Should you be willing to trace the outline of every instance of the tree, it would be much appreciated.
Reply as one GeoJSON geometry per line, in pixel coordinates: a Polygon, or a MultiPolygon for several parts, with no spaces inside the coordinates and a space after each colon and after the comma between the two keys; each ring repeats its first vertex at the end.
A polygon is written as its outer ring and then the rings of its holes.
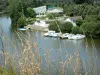
{"type": "MultiPolygon", "coordinates": [[[[16,26],[19,18],[20,18],[23,13],[26,17],[30,17],[28,16],[32,17],[35,17],[35,15],[34,11],[30,8],[27,7],[35,7],[31,5],[33,5],[37,6],[36,3],[37,2],[41,2],[42,1],[33,0],[10,0],[8,2],[9,4],[8,8],[9,14],[12,20],[13,25],[15,25],[16,26]],[[37,1],[35,2],[33,1],[37,1]]],[[[39,4],[38,3],[38,5],[39,5],[39,4]]]]}
{"type": "Polygon", "coordinates": [[[36,13],[35,12],[32,8],[28,7],[26,13],[27,13],[26,16],[27,17],[35,18],[36,17],[36,13]]]}
{"type": "Polygon", "coordinates": [[[83,31],[86,35],[87,37],[91,37],[91,35],[94,39],[95,38],[97,34],[96,33],[98,30],[97,29],[99,25],[95,22],[85,22],[87,23],[83,23],[81,27],[83,31]]]}
{"type": "Polygon", "coordinates": [[[97,18],[98,21],[100,21],[100,15],[98,15],[97,18]]]}
{"type": "Polygon", "coordinates": [[[63,15],[61,14],[55,13],[51,13],[46,16],[50,19],[56,19],[54,18],[59,17],[63,15]]]}
{"type": "Polygon", "coordinates": [[[17,24],[19,25],[17,26],[23,28],[26,24],[26,18],[22,13],[22,15],[18,20],[17,24]]]}
{"type": "Polygon", "coordinates": [[[60,32],[61,29],[62,34],[63,33],[71,33],[72,31],[72,27],[73,27],[72,23],[68,22],[64,23],[62,23],[58,21],[54,22],[56,21],[52,22],[49,26],[49,30],[53,30],[57,32],[60,32]],[[60,30],[58,29],[60,28],[60,30]],[[57,25],[58,25],[58,26],[57,27],[57,25]],[[59,28],[58,27],[59,25],[59,28]]]}
{"type": "Polygon", "coordinates": [[[73,23],[67,22],[66,23],[60,24],[60,28],[63,33],[71,33],[73,25],[71,24],[73,23]]]}
{"type": "Polygon", "coordinates": [[[97,20],[97,15],[86,15],[85,20],[84,18],[84,22],[96,22],[97,20]]]}
{"type": "Polygon", "coordinates": [[[8,9],[9,14],[12,20],[13,25],[17,25],[17,22],[20,17],[21,17],[22,9],[21,5],[20,4],[20,0],[9,0],[9,4],[8,9]]]}
{"type": "Polygon", "coordinates": [[[85,0],[75,0],[73,1],[77,4],[81,4],[85,2],[85,0]]]}
{"type": "Polygon", "coordinates": [[[94,2],[94,0],[75,0],[73,1],[77,4],[88,3],[89,3],[89,4],[94,2]]]}
{"type": "Polygon", "coordinates": [[[81,26],[83,22],[83,20],[82,19],[78,19],[76,22],[77,27],[78,26],[81,26]]]}
{"type": "Polygon", "coordinates": [[[0,12],[4,12],[5,14],[8,4],[8,0],[0,0],[0,12]]]}
{"type": "Polygon", "coordinates": [[[72,33],[75,34],[80,34],[81,33],[80,28],[81,27],[76,26],[72,28],[72,33]]]}
{"type": "Polygon", "coordinates": [[[49,25],[49,30],[53,30],[57,32],[59,32],[58,26],[57,25],[55,21],[53,22],[49,25]]]}

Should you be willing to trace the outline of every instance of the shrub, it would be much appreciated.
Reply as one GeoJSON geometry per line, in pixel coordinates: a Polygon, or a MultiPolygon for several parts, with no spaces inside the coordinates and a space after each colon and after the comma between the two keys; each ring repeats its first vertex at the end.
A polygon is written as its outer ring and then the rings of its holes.
{"type": "Polygon", "coordinates": [[[34,10],[33,9],[29,7],[28,9],[27,7],[26,14],[27,12],[26,17],[36,18],[36,14],[34,10]]]}
{"type": "Polygon", "coordinates": [[[57,32],[58,32],[61,30],[62,33],[71,33],[73,25],[71,24],[73,23],[68,22],[64,23],[60,23],[59,21],[55,22],[52,22],[49,26],[49,30],[53,30],[57,32]],[[60,30],[58,29],[60,28],[60,30]],[[57,25],[58,25],[58,26],[57,27],[57,25]],[[58,27],[59,25],[59,28],[58,27]]]}
{"type": "Polygon", "coordinates": [[[48,14],[47,17],[50,19],[54,19],[54,18],[62,16],[62,14],[54,13],[50,13],[52,14],[48,14]]]}
{"type": "Polygon", "coordinates": [[[76,26],[72,28],[72,33],[75,34],[80,34],[81,33],[80,28],[81,27],[76,26]]]}
{"type": "Polygon", "coordinates": [[[82,19],[78,19],[76,22],[77,27],[78,26],[81,26],[83,22],[83,20],[82,19]]]}
{"type": "Polygon", "coordinates": [[[26,18],[23,14],[18,20],[17,24],[18,22],[18,27],[24,27],[26,24],[26,18]]]}
{"type": "Polygon", "coordinates": [[[73,23],[67,22],[60,25],[60,27],[62,32],[64,33],[68,32],[66,33],[71,33],[73,25],[71,24],[73,23]]]}
{"type": "MultiPolygon", "coordinates": [[[[98,28],[100,25],[99,25],[95,22],[85,22],[87,23],[83,23],[81,27],[82,27],[82,29],[86,35],[87,37],[91,37],[91,35],[94,39],[95,37],[96,39],[97,33],[98,32],[100,28],[98,28]]],[[[99,34],[100,34],[100,33],[99,32],[99,34]]]]}
{"type": "Polygon", "coordinates": [[[57,26],[56,22],[52,22],[51,24],[50,22],[49,29],[49,30],[53,30],[57,32],[59,32],[58,26],[57,26]]]}

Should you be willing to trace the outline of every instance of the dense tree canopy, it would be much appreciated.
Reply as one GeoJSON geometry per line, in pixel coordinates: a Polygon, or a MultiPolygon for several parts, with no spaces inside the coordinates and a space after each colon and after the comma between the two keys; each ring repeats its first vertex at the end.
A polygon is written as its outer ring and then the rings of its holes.
{"type": "Polygon", "coordinates": [[[13,22],[15,26],[16,24],[17,26],[19,18],[23,15],[22,14],[26,16],[24,17],[35,17],[35,12],[30,8],[35,6],[31,6],[34,5],[34,0],[9,0],[9,4],[8,9],[9,14],[12,20],[12,24],[13,22]]]}
{"type": "Polygon", "coordinates": [[[65,32],[70,33],[72,32],[72,29],[73,25],[69,22],[61,23],[57,21],[57,24],[56,22],[52,22],[49,26],[49,29],[52,30],[57,31],[55,32],[60,32],[61,29],[62,34],[63,33],[67,33],[65,32]],[[59,28],[58,27],[57,25],[59,25],[59,28]],[[60,28],[60,30],[59,29],[60,28]]]}
{"type": "Polygon", "coordinates": [[[99,38],[100,36],[100,21],[96,15],[92,15],[90,16],[86,16],[86,18],[85,18],[83,23],[81,27],[83,31],[86,35],[88,37],[99,38]]]}
{"type": "Polygon", "coordinates": [[[76,24],[77,26],[81,26],[83,22],[83,20],[82,19],[78,19],[77,21],[76,19],[76,24]]]}
{"type": "Polygon", "coordinates": [[[0,12],[6,12],[7,11],[8,1],[9,0],[0,0],[0,12]]]}
{"type": "Polygon", "coordinates": [[[80,34],[81,32],[80,27],[78,26],[76,26],[72,28],[72,33],[75,34],[80,34]]]}

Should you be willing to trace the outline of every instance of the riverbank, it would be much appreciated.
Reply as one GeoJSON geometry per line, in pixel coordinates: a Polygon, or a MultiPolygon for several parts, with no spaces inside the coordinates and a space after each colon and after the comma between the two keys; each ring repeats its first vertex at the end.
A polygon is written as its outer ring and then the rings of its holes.
{"type": "Polygon", "coordinates": [[[24,27],[24,28],[28,29],[26,28],[33,30],[43,31],[47,31],[50,30],[46,27],[39,26],[35,25],[29,25],[24,27]]]}

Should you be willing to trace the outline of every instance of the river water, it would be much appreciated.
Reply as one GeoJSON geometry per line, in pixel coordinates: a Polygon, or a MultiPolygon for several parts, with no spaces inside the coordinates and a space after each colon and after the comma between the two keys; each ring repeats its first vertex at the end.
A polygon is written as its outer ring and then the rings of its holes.
{"type": "MultiPolygon", "coordinates": [[[[98,71],[98,75],[100,74],[99,72],[100,66],[100,57],[99,59],[100,55],[100,39],[96,39],[92,40],[93,39],[87,39],[87,43],[85,39],[81,40],[69,40],[67,39],[61,40],[58,38],[54,38],[44,37],[42,32],[37,31],[39,32],[33,31],[29,31],[31,37],[35,37],[35,41],[39,44],[38,45],[40,51],[40,55],[42,59],[45,53],[44,50],[48,50],[49,52],[51,49],[51,54],[53,61],[54,59],[57,64],[58,55],[57,53],[60,48],[61,50],[61,58],[63,61],[66,60],[66,56],[67,54],[72,55],[76,52],[79,51],[80,53],[80,57],[86,62],[88,59],[88,57],[92,58],[93,56],[93,51],[95,48],[97,57],[98,58],[97,63],[97,68],[99,68],[98,71]]],[[[17,40],[20,39],[15,35],[17,34],[13,32],[10,27],[11,25],[11,19],[8,17],[0,17],[0,27],[2,28],[5,35],[11,42],[13,40],[11,40],[13,36],[12,36],[14,33],[14,38],[16,41],[17,42],[21,42],[17,40]]],[[[10,48],[9,52],[13,54],[14,51],[13,48],[9,47],[10,48]]],[[[0,40],[0,49],[1,47],[0,51],[2,48],[2,43],[0,40]]],[[[24,31],[23,33],[26,35],[26,34],[24,31]]],[[[92,63],[92,59],[90,62],[91,62],[90,64],[92,63]]],[[[0,33],[0,35],[1,37],[2,35],[0,33]]],[[[11,46],[10,44],[9,46],[11,46]]],[[[2,62],[1,60],[0,62],[2,62]]],[[[45,66],[44,64],[43,66],[45,66]]],[[[1,32],[1,29],[0,31],[1,32]]]]}

